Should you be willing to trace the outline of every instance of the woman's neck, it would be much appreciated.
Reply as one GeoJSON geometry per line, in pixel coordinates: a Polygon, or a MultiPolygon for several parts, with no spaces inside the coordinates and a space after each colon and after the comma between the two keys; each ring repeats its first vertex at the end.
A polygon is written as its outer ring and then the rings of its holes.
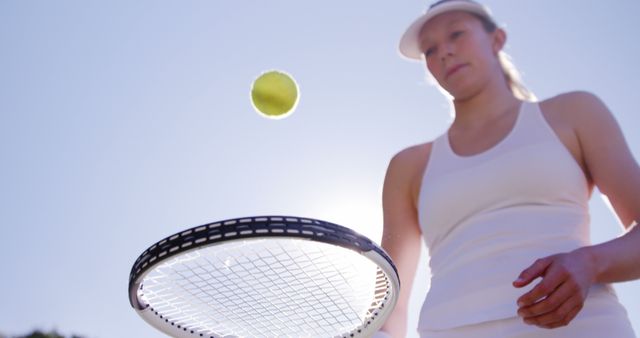
{"type": "Polygon", "coordinates": [[[464,99],[456,99],[453,101],[455,110],[455,118],[452,127],[461,131],[481,128],[487,124],[505,115],[513,112],[517,112],[520,102],[506,86],[501,83],[500,85],[486,86],[483,90],[472,96],[464,99]]]}

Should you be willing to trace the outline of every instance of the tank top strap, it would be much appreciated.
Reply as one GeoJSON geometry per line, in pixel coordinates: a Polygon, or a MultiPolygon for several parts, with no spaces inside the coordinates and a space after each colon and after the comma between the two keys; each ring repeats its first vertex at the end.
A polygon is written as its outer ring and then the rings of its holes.
{"type": "Polygon", "coordinates": [[[423,180],[425,176],[438,176],[453,169],[451,166],[452,162],[455,161],[455,156],[451,151],[448,144],[448,134],[445,132],[433,140],[432,146],[427,165],[423,174],[423,180]]]}
{"type": "Polygon", "coordinates": [[[538,102],[532,101],[524,101],[525,106],[521,113],[519,130],[514,130],[513,134],[513,139],[510,145],[512,147],[518,147],[524,144],[531,144],[537,142],[558,141],[555,133],[544,116],[538,102]]]}

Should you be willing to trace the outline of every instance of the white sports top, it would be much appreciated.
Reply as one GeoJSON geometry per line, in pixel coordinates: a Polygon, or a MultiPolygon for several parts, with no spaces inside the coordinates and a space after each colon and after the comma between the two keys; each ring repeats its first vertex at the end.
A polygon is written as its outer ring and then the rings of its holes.
{"type": "MultiPolygon", "coordinates": [[[[420,314],[419,329],[444,329],[491,320],[517,316],[516,299],[536,285],[537,280],[520,289],[513,287],[512,283],[522,271],[539,258],[558,253],[565,252],[590,244],[588,200],[590,199],[587,181],[582,170],[547,122],[536,102],[523,102],[512,130],[497,145],[482,153],[470,156],[459,156],[451,149],[448,132],[434,140],[428,164],[423,177],[418,204],[419,222],[430,256],[431,284],[420,314]]],[[[614,292],[609,285],[595,285],[591,292],[614,292]]]]}

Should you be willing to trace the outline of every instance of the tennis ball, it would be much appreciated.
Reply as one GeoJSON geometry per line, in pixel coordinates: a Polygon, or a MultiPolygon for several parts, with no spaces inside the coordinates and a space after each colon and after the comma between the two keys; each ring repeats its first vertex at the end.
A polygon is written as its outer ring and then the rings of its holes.
{"type": "Polygon", "coordinates": [[[293,112],[298,102],[298,87],[296,83],[290,75],[284,72],[276,70],[272,70],[262,73],[253,83],[251,89],[251,101],[255,110],[264,117],[276,119],[284,118],[293,112]]]}

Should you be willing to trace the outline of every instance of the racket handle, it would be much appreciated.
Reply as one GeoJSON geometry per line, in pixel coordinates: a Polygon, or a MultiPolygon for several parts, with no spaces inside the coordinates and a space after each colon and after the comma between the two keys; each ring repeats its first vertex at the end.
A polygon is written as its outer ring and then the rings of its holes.
{"type": "Polygon", "coordinates": [[[373,338],[391,338],[393,337],[389,334],[383,331],[377,331],[370,337],[373,338]]]}

